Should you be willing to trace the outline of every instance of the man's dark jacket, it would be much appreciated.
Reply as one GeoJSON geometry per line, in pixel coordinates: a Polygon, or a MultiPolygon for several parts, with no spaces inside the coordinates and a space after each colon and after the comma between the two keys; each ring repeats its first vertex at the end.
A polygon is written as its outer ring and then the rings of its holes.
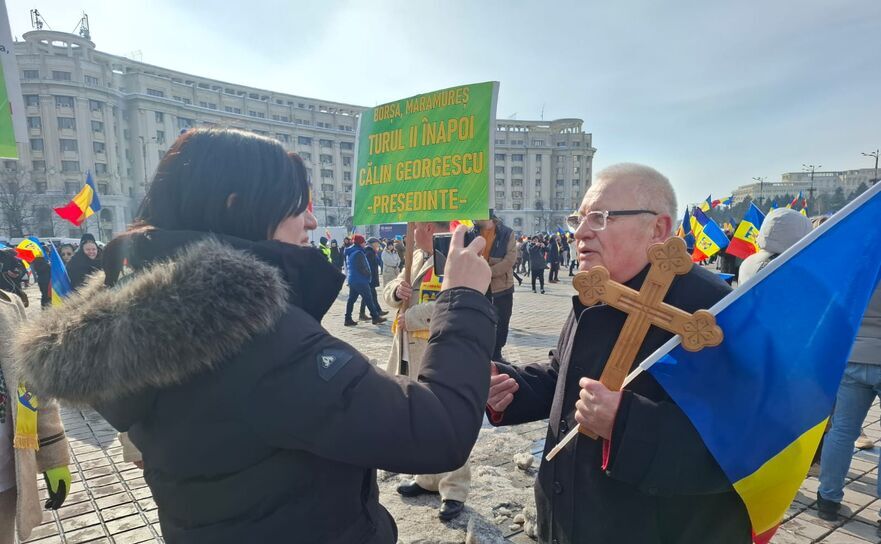
{"type": "MultiPolygon", "coordinates": [[[[644,372],[625,389],[609,443],[580,436],[549,462],[542,462],[535,488],[540,542],[550,544],[634,543],[643,544],[748,544],[751,534],[746,509],[690,422],[651,375],[644,372]]],[[[499,370],[514,377],[520,386],[511,405],[501,414],[489,413],[495,425],[510,425],[550,418],[545,454],[575,425],[574,410],[580,389],[577,383],[582,376],[598,380],[626,318],[625,314],[604,304],[586,308],[573,296],[573,309],[548,363],[517,368],[497,363],[499,370]]],[[[664,301],[689,312],[710,307],[731,290],[713,274],[695,266],[689,274],[677,277],[664,301]]],[[[637,357],[634,367],[667,341],[672,335],[652,326],[637,357]]],[[[647,274],[647,268],[626,285],[638,290],[647,274]]]]}
{"type": "Polygon", "coordinates": [[[170,543],[220,543],[275,542],[395,544],[395,522],[379,503],[375,469],[417,474],[450,471],[465,463],[481,426],[489,381],[489,362],[494,338],[494,309],[481,293],[463,288],[441,292],[431,327],[431,336],[418,381],[389,375],[369,362],[362,354],[321,327],[320,320],[337,296],[343,278],[318,250],[269,241],[256,244],[240,240],[198,241],[186,233],[156,231],[135,237],[121,252],[109,246],[108,255],[125,255],[137,274],[115,279],[120,267],[110,265],[109,289],[92,280],[65,305],[32,321],[23,344],[23,374],[37,391],[66,401],[93,405],[117,430],[126,431],[143,455],[145,478],[155,498],[164,539],[170,543]]]}

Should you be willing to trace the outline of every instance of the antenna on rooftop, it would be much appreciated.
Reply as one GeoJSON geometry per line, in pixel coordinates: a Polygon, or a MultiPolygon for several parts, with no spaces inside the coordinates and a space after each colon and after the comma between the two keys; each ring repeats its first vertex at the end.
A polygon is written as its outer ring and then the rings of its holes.
{"type": "Polygon", "coordinates": [[[32,28],[40,31],[43,27],[45,21],[37,9],[30,10],[31,22],[32,28]]]}
{"type": "Polygon", "coordinates": [[[83,11],[83,15],[73,32],[78,34],[82,37],[88,40],[91,40],[88,15],[83,11]]]}

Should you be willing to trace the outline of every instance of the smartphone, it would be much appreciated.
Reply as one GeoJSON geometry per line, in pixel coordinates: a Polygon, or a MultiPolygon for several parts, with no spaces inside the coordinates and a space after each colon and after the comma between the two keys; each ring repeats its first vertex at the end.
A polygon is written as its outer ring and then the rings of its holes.
{"type": "MultiPolygon", "coordinates": [[[[440,233],[433,236],[433,247],[434,273],[441,278],[444,274],[445,264],[450,249],[452,238],[452,233],[440,233]]],[[[476,237],[473,231],[469,230],[465,232],[464,245],[468,246],[476,237]]]]}

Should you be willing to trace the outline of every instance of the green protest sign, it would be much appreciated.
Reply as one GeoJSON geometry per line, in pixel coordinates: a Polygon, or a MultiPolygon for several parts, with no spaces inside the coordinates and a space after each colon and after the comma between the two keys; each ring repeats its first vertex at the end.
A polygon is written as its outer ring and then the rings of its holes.
{"type": "Polygon", "coordinates": [[[488,218],[490,181],[495,112],[498,82],[489,82],[460,86],[415,96],[381,105],[363,112],[359,126],[357,157],[357,178],[353,203],[355,224],[373,224],[406,221],[438,221],[488,218]]]}

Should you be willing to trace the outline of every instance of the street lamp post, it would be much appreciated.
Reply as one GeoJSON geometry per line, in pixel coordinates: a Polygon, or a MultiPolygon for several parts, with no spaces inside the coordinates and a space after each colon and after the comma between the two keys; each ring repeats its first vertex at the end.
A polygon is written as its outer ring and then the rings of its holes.
{"type": "MultiPolygon", "coordinates": [[[[804,171],[810,171],[811,176],[810,177],[811,183],[809,192],[810,198],[810,202],[808,205],[809,208],[814,202],[814,176],[815,170],[822,167],[822,165],[810,165],[802,164],[804,171]]],[[[806,213],[810,214],[810,209],[806,213]]]]}
{"type": "Polygon", "coordinates": [[[879,181],[878,173],[879,157],[879,153],[881,150],[877,149],[873,152],[867,153],[862,153],[863,156],[874,157],[875,161],[874,170],[874,174],[872,182],[873,185],[879,181]]]}
{"type": "Polygon", "coordinates": [[[764,182],[766,178],[765,176],[760,176],[762,177],[753,177],[752,179],[760,182],[760,190],[759,205],[761,206],[763,203],[764,198],[763,195],[763,188],[764,182]]]}

